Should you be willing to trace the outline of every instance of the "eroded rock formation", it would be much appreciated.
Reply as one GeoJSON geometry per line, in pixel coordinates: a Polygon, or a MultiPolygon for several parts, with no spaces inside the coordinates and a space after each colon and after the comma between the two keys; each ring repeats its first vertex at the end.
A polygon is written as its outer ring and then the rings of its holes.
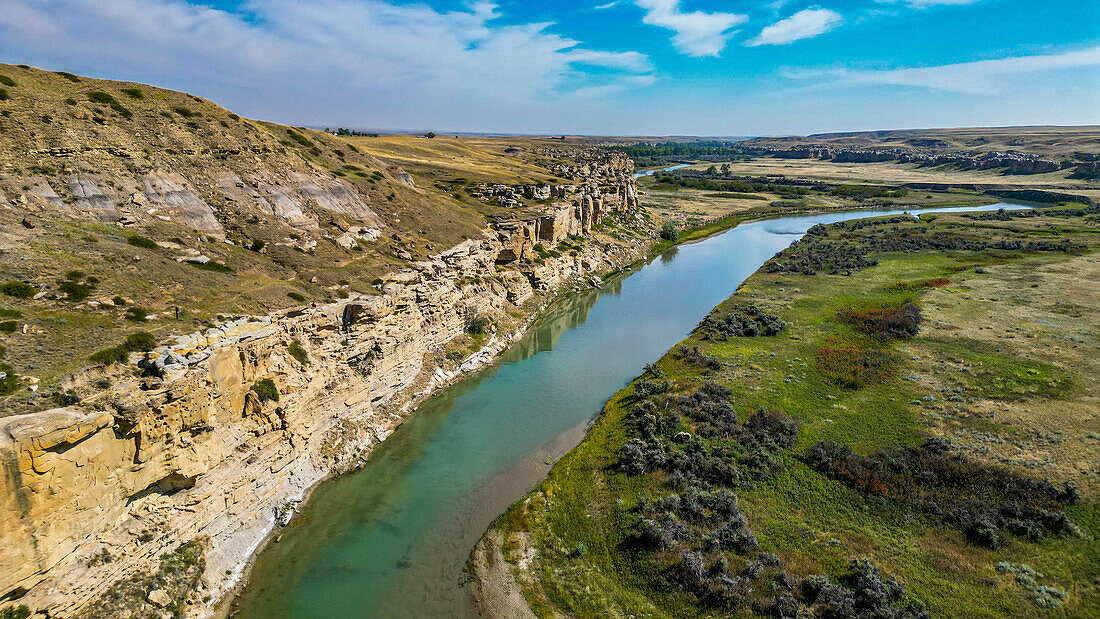
{"type": "MultiPolygon", "coordinates": [[[[111,385],[73,407],[0,419],[0,457],[4,467],[0,527],[5,544],[0,552],[0,596],[56,616],[74,616],[116,582],[151,569],[160,555],[188,539],[209,539],[205,581],[212,605],[238,577],[248,557],[293,503],[326,476],[358,466],[377,443],[387,438],[418,398],[493,359],[527,324],[493,336],[480,351],[455,362],[441,354],[448,342],[463,334],[472,315],[505,317],[508,310],[535,309],[530,300],[540,291],[555,291],[592,273],[615,269],[634,259],[645,247],[606,239],[533,263],[500,265],[529,255],[535,243],[553,244],[571,235],[583,236],[611,210],[630,217],[637,200],[631,177],[617,175],[586,183],[566,201],[518,214],[516,219],[385,278],[381,294],[229,321],[206,331],[184,335],[148,353],[134,353],[128,367],[94,371],[73,381],[109,380],[111,385]],[[145,377],[134,376],[135,367],[146,368],[145,377]],[[269,380],[275,395],[260,387],[269,380]]],[[[355,204],[341,204],[339,192],[308,188],[308,179],[294,179],[297,191],[333,201],[325,208],[355,210],[355,204]]],[[[148,196],[152,203],[178,191],[161,182],[148,196]]],[[[248,193],[250,185],[224,180],[226,186],[248,193]]],[[[209,613],[210,605],[190,609],[190,615],[209,613]]]]}

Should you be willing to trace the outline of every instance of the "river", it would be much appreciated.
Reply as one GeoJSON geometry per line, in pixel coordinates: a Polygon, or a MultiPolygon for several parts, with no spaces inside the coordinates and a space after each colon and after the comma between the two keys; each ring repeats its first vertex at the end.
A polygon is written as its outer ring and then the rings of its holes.
{"type": "Polygon", "coordinates": [[[659,172],[667,172],[688,167],[692,164],[679,164],[670,167],[648,170],[634,173],[633,176],[636,179],[655,174],[659,172]]]}
{"type": "MultiPolygon", "coordinates": [[[[464,566],[470,552],[491,521],[546,476],[551,463],[583,439],[585,429],[611,395],[682,339],[714,307],[766,261],[816,224],[903,213],[899,211],[863,211],[796,216],[746,223],[707,239],[673,248],[644,267],[597,290],[580,293],[557,305],[493,366],[465,379],[429,400],[373,452],[365,468],[321,485],[276,543],[270,544],[258,557],[249,582],[235,605],[241,618],[468,617],[474,612],[464,566]]],[[[1002,203],[988,206],[914,210],[910,213],[1028,208],[1002,203]]]]}

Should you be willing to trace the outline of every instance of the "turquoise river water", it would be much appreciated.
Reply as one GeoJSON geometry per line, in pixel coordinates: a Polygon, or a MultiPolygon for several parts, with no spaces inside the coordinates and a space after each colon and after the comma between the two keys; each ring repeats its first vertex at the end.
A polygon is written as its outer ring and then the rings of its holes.
{"type": "MultiPolygon", "coordinates": [[[[747,223],[701,241],[673,248],[634,273],[560,302],[490,368],[470,376],[427,401],[373,452],[365,468],[321,485],[276,542],[261,552],[234,610],[240,618],[469,617],[475,613],[464,567],[472,548],[494,518],[546,476],[551,463],[577,444],[607,398],[687,335],[702,318],[775,253],[789,245],[815,224],[902,213],[898,211],[864,211],[787,217],[747,223]]],[[[1004,203],[984,207],[914,210],[910,213],[1027,208],[1004,203]]]]}

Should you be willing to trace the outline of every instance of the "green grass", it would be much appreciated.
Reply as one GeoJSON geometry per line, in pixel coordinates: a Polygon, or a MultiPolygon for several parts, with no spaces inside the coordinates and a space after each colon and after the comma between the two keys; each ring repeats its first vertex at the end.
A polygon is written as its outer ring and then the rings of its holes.
{"type": "MultiPolygon", "coordinates": [[[[857,389],[838,387],[814,365],[815,352],[828,340],[866,338],[838,319],[838,310],[859,303],[895,304],[914,298],[913,288],[892,285],[899,281],[925,281],[949,275],[954,280],[979,274],[958,273],[959,267],[998,263],[1004,259],[967,253],[927,253],[879,256],[879,264],[854,277],[756,274],[725,304],[750,300],[764,305],[789,324],[788,331],[773,338],[733,338],[723,342],[704,342],[694,335],[683,341],[723,360],[727,368],[710,377],[733,387],[737,411],[746,414],[762,406],[787,413],[802,424],[799,439],[779,458],[785,468],[766,482],[737,489],[740,503],[763,550],[778,553],[792,577],[821,573],[838,576],[853,556],[867,556],[906,583],[911,593],[926,603],[933,615],[987,617],[1045,615],[1024,589],[998,576],[993,567],[999,561],[1027,563],[1049,575],[1045,583],[1072,592],[1062,611],[1067,616],[1096,616],[1100,611],[1100,595],[1093,584],[1100,575],[1100,514],[1094,499],[1066,511],[1087,537],[1056,537],[1033,543],[1014,538],[996,552],[968,544],[961,534],[927,515],[881,499],[871,499],[809,468],[799,458],[807,447],[825,438],[846,443],[859,453],[920,443],[926,435],[912,401],[926,394],[925,387],[902,379],[906,359],[897,375],[857,389]]],[[[630,477],[611,468],[629,435],[623,420],[631,406],[632,385],[614,395],[582,443],[564,457],[529,496],[512,506],[495,524],[505,539],[505,557],[514,562],[523,535],[539,552],[521,586],[532,609],[543,618],[562,613],[577,617],[626,616],[711,616],[714,611],[695,606],[692,600],[663,586],[654,560],[621,547],[637,517],[631,510],[640,497],[666,493],[657,475],[630,477]],[[582,555],[571,551],[580,543],[588,550],[582,555]]],[[[976,369],[961,386],[967,393],[990,399],[1060,398],[1075,386],[1069,371],[1043,362],[1020,359],[968,340],[945,341],[917,335],[905,344],[937,357],[961,359],[976,369]]],[[[701,370],[669,353],[657,363],[678,391],[702,383],[701,370]]],[[[727,219],[695,232],[699,235],[733,225],[727,219]]],[[[897,343],[878,342],[886,350],[897,343]]]]}

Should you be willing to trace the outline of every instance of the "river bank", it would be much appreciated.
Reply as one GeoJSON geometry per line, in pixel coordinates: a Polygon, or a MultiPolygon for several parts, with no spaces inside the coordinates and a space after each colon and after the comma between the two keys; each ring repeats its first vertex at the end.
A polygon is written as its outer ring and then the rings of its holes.
{"type": "MultiPolygon", "coordinates": [[[[792,578],[793,595],[782,603],[813,606],[799,591],[796,580],[815,573],[842,580],[849,559],[863,555],[907,583],[911,596],[943,615],[1030,616],[1040,614],[1040,590],[1019,585],[996,565],[1028,564],[1050,576],[1041,583],[1071,615],[1087,615],[1097,605],[1095,562],[1077,560],[1079,544],[1095,544],[1095,481],[1086,462],[1096,461],[1096,447],[1087,437],[1092,421],[1081,407],[1097,399],[1096,373],[1080,365],[1096,346],[1075,341],[1070,361],[1064,338],[1098,320],[1095,308],[1069,322],[1056,308],[1083,293],[1057,273],[1074,274],[1092,282],[1096,254],[1027,251],[1027,238],[1047,247],[1043,229],[1054,225],[1071,244],[1090,241],[1088,222],[1073,216],[968,218],[949,214],[928,214],[924,223],[892,222],[893,230],[928,229],[925,233],[1026,240],[1016,249],[876,254],[878,265],[855,267],[855,276],[758,271],[711,315],[720,319],[745,303],[754,303],[788,324],[780,336],[711,338],[698,331],[662,358],[655,367],[613,397],[583,442],[554,467],[549,478],[502,516],[478,546],[472,567],[481,588],[491,588],[506,564],[517,581],[505,590],[524,592],[523,612],[577,616],[754,613],[772,613],[771,581],[778,576],[771,558],[753,570],[724,605],[679,577],[682,551],[698,552],[705,570],[716,552],[693,548],[703,524],[670,506],[640,507],[637,500],[684,492],[682,485],[665,485],[670,471],[626,474],[620,465],[621,446],[636,432],[632,414],[642,400],[653,400],[658,412],[709,380],[727,387],[740,424],[762,407],[795,421],[799,432],[791,445],[765,451],[775,464],[763,481],[736,484],[739,510],[746,517],[753,548],[723,553],[731,578],[767,554],[792,578]],[[1084,534],[1049,534],[1039,545],[1010,536],[995,551],[979,547],[914,504],[898,504],[899,498],[868,498],[806,465],[802,454],[818,440],[831,439],[851,444],[858,454],[916,444],[928,435],[943,437],[977,464],[1078,484],[1086,501],[1063,509],[1084,534]],[[838,310],[857,300],[888,303],[916,295],[926,313],[920,337],[899,342],[894,373],[866,387],[837,387],[819,366],[822,341],[853,337],[836,317],[838,310]],[[686,535],[653,552],[631,544],[642,522],[660,517],[683,523],[686,535]],[[1039,388],[1017,376],[1034,376],[1056,386],[1039,388]],[[895,286],[898,281],[935,283],[907,288],[895,286]],[[1056,387],[1066,379],[1076,386],[1069,392],[1056,387]],[[944,368],[970,366],[964,374],[944,368]]],[[[670,445],[710,436],[688,412],[675,432],[688,433],[670,445]]],[[[890,237],[880,227],[859,225],[839,229],[853,239],[890,237]]],[[[483,594],[497,605],[516,596],[483,594]]]]}
{"type": "MultiPolygon", "coordinates": [[[[241,607],[242,616],[260,616],[277,608],[292,616],[327,616],[349,606],[374,609],[378,612],[435,614],[469,598],[455,594],[469,550],[495,515],[545,474],[548,464],[571,445],[538,450],[577,426],[576,440],[606,397],[640,369],[640,364],[679,340],[714,305],[729,294],[728,284],[747,277],[755,267],[720,260],[708,242],[687,244],[624,280],[615,279],[610,290],[595,293],[538,327],[516,346],[524,349],[466,384],[426,414],[415,414],[395,436],[408,438],[395,443],[392,436],[374,456],[380,460],[327,486],[284,532],[282,543],[272,547],[263,574],[255,571],[241,607]],[[679,294],[671,304],[660,291],[686,280],[714,283],[705,294],[679,294]],[[562,385],[583,386],[586,405],[561,396],[562,385]],[[596,330],[601,349],[615,354],[593,354],[583,341],[596,330]],[[651,338],[637,338],[633,331],[641,318],[651,338]],[[650,311],[663,312],[662,318],[643,318],[650,311]],[[324,565],[340,565],[338,572],[324,565]]],[[[790,242],[791,236],[775,235],[755,263],[759,264],[790,242]]]]}

